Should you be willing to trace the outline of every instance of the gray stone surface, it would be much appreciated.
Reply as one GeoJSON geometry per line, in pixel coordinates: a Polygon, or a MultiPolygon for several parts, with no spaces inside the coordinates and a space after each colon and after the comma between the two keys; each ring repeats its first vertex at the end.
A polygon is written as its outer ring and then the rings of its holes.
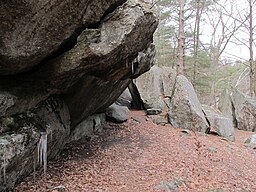
{"type": "Polygon", "coordinates": [[[153,123],[155,123],[157,125],[163,125],[163,126],[167,124],[168,124],[168,120],[167,117],[160,115],[150,115],[148,116],[151,120],[152,118],[153,123]]]}
{"type": "Polygon", "coordinates": [[[251,148],[256,149],[256,135],[251,135],[250,137],[245,140],[245,145],[251,148]]]}
{"type": "Polygon", "coordinates": [[[161,68],[157,66],[153,66],[150,71],[147,72],[142,75],[138,78],[136,80],[136,85],[140,94],[142,100],[146,109],[155,108],[163,110],[168,111],[169,101],[171,96],[172,96],[175,79],[176,75],[176,71],[173,69],[165,67],[161,68]]]}
{"type": "Polygon", "coordinates": [[[1,93],[0,91],[0,117],[5,115],[7,110],[15,104],[16,98],[16,97],[7,93],[1,93]]]}
{"type": "Polygon", "coordinates": [[[0,135],[0,161],[2,172],[4,168],[6,172],[5,178],[0,176],[0,192],[8,188],[12,188],[20,179],[30,173],[33,170],[34,162],[38,168],[38,144],[40,139],[40,135],[45,132],[48,136],[47,143],[47,153],[49,158],[54,157],[65,144],[68,138],[70,131],[70,122],[69,113],[66,105],[60,99],[49,99],[42,103],[33,111],[19,114],[12,117],[11,121],[2,121],[2,126],[9,126],[8,131],[0,135]]]}
{"type": "Polygon", "coordinates": [[[131,117],[131,119],[139,123],[142,123],[146,121],[146,117],[144,116],[135,116],[131,117]]]}
{"type": "Polygon", "coordinates": [[[136,78],[140,75],[150,70],[153,65],[154,67],[155,61],[155,53],[156,55],[155,45],[153,44],[151,44],[148,48],[140,52],[138,52],[138,55],[134,60],[132,64],[132,78],[136,78]]]}
{"type": "Polygon", "coordinates": [[[121,123],[127,121],[129,118],[129,109],[125,106],[121,106],[114,103],[115,104],[113,104],[106,109],[106,115],[110,120],[114,122],[121,123]]]}
{"type": "Polygon", "coordinates": [[[123,92],[118,98],[116,101],[116,104],[128,107],[129,108],[131,108],[132,103],[132,99],[133,100],[130,92],[128,88],[126,88],[123,92]]]}
{"type": "MultiPolygon", "coordinates": [[[[98,1],[94,2],[87,2],[86,6],[88,6],[82,16],[93,21],[91,14],[95,15],[91,9],[97,9],[97,14],[104,13],[102,9],[106,10],[111,5],[111,8],[103,18],[97,15],[98,21],[93,28],[84,26],[84,29],[78,28],[82,31],[66,39],[74,38],[74,44],[67,50],[58,52],[58,54],[52,54],[51,49],[43,46],[41,47],[50,53],[37,52],[30,57],[29,49],[26,61],[33,62],[32,65],[38,65],[31,73],[29,72],[11,76],[0,76],[0,93],[7,93],[16,97],[15,104],[6,109],[6,114],[10,115],[24,111],[32,108],[41,101],[54,94],[63,94],[69,107],[72,112],[76,112],[77,108],[73,111],[72,106],[77,106],[82,101],[70,99],[70,95],[77,97],[83,97],[88,98],[91,86],[87,83],[96,80],[94,90],[99,97],[103,97],[104,102],[92,103],[93,99],[89,100],[93,110],[89,110],[85,109],[86,102],[82,104],[77,113],[72,113],[72,121],[75,126],[85,118],[92,114],[97,110],[103,109],[115,101],[120,94],[125,88],[129,79],[134,77],[149,69],[152,63],[142,62],[154,60],[154,46],[151,44],[153,40],[153,33],[157,26],[157,20],[151,11],[143,8],[137,1],[130,0],[125,3],[113,0],[111,1],[102,1],[105,8],[96,8],[102,4],[98,1]],[[76,87],[85,82],[89,88],[84,87],[82,91],[76,87]],[[97,86],[111,90],[111,94],[107,91],[103,91],[97,86]],[[43,64],[42,62],[37,63],[32,57],[38,56],[35,60],[44,60],[43,64]],[[116,2],[123,4],[118,7],[116,2]],[[49,59],[46,55],[51,55],[49,59]]],[[[10,59],[9,69],[4,64],[0,63],[4,75],[10,71],[17,72],[24,70],[29,70],[31,66],[18,68],[14,60],[10,59]]],[[[77,4],[69,0],[71,8],[63,7],[63,12],[76,9],[77,4]]],[[[42,41],[50,46],[53,40],[50,35],[46,40],[44,35],[42,41]]],[[[55,1],[51,3],[51,7],[58,6],[55,11],[59,11],[59,4],[55,1]]],[[[36,40],[32,38],[31,44],[37,44],[36,40]]],[[[80,14],[74,16],[74,22],[77,20],[80,14]]],[[[49,2],[47,1],[44,6],[47,8],[49,2]]],[[[84,7],[82,3],[78,6],[84,7]]],[[[63,6],[68,2],[64,1],[63,6]]],[[[59,41],[66,41],[60,38],[59,41]]],[[[20,30],[24,29],[21,26],[20,30]]]]}
{"type": "Polygon", "coordinates": [[[206,114],[206,117],[209,121],[211,125],[211,130],[215,131],[219,134],[218,135],[228,139],[229,140],[234,141],[235,139],[235,133],[233,124],[232,119],[226,117],[218,110],[206,105],[202,105],[204,113],[206,114]]]}
{"type": "Polygon", "coordinates": [[[95,114],[91,116],[90,116],[77,125],[72,131],[70,138],[70,141],[76,141],[84,137],[91,137],[101,132],[102,132],[104,124],[106,120],[105,114],[103,113],[99,114],[95,114]]]}
{"type": "Polygon", "coordinates": [[[233,108],[230,93],[231,95],[231,91],[227,89],[226,89],[221,93],[219,102],[218,103],[218,107],[219,109],[225,117],[232,119],[233,122],[233,108]]]}
{"type": "Polygon", "coordinates": [[[250,68],[248,67],[246,67],[242,72],[238,78],[234,85],[234,89],[235,88],[243,93],[247,95],[250,95],[250,68]]]}
{"type": "Polygon", "coordinates": [[[207,129],[209,126],[206,120],[202,110],[202,107],[199,101],[194,89],[192,85],[185,76],[179,75],[177,78],[175,86],[174,93],[173,97],[171,99],[170,110],[168,113],[168,119],[169,121],[174,127],[198,131],[205,133],[207,129]]]}
{"type": "Polygon", "coordinates": [[[60,52],[75,43],[76,36],[85,28],[91,28],[91,25],[100,22],[101,18],[109,9],[121,4],[125,1],[123,0],[93,0],[95,1],[85,0],[81,1],[75,0],[63,0],[61,3],[55,0],[19,1],[16,0],[12,1],[0,1],[0,15],[1,21],[0,36],[0,74],[12,74],[21,72],[37,65],[46,58],[57,51],[60,52]]]}
{"type": "MultiPolygon", "coordinates": [[[[138,53],[150,47],[154,30],[156,29],[157,23],[154,16],[151,12],[144,10],[136,1],[130,0],[118,8],[112,13],[105,17],[97,29],[85,29],[78,37],[76,45],[69,51],[63,54],[52,62],[51,62],[42,70],[45,71],[50,68],[55,71],[51,70],[52,80],[66,77],[71,74],[78,73],[83,69],[83,73],[95,71],[95,75],[99,74],[107,79],[118,80],[128,75],[132,76],[132,62],[128,62],[135,59],[138,53]]],[[[134,66],[134,72],[139,68],[134,66]]]]}
{"type": "Polygon", "coordinates": [[[147,109],[146,112],[147,115],[157,115],[163,112],[162,111],[161,109],[150,108],[152,109],[147,109]]]}
{"type": "Polygon", "coordinates": [[[145,8],[135,0],[102,0],[88,1],[68,0],[58,1],[54,0],[22,1],[0,1],[0,4],[0,125],[1,168],[3,168],[3,157],[8,158],[6,169],[6,186],[3,182],[3,177],[0,178],[0,191],[6,188],[10,188],[24,176],[33,171],[33,162],[36,158],[37,146],[42,132],[47,132],[48,140],[48,157],[53,157],[62,148],[66,141],[79,139],[79,136],[90,134],[90,132],[100,128],[98,118],[91,117],[84,122],[86,118],[97,112],[104,112],[107,107],[113,103],[126,88],[132,79],[149,69],[154,63],[155,48],[152,44],[154,32],[158,22],[152,11],[145,8]],[[94,130],[87,129],[86,125],[94,127],[94,130]],[[61,95],[61,99],[56,99],[61,95]],[[72,139],[67,138],[71,135],[72,139]]]}
{"type": "Polygon", "coordinates": [[[156,190],[159,191],[179,191],[179,187],[186,181],[182,178],[179,178],[174,180],[168,181],[161,181],[160,184],[155,187],[156,190]]]}
{"type": "Polygon", "coordinates": [[[88,76],[80,81],[74,86],[72,88],[65,96],[65,100],[69,108],[70,113],[71,117],[71,127],[73,128],[86,118],[94,113],[98,113],[104,112],[107,107],[113,103],[125,89],[128,85],[131,79],[120,81],[110,81],[104,80],[100,78],[92,76],[88,76]]]}
{"type": "Polygon", "coordinates": [[[234,88],[232,88],[232,92],[231,97],[234,108],[234,111],[235,123],[238,129],[244,130],[247,131],[256,131],[256,100],[251,98],[247,96],[241,92],[234,88]]]}

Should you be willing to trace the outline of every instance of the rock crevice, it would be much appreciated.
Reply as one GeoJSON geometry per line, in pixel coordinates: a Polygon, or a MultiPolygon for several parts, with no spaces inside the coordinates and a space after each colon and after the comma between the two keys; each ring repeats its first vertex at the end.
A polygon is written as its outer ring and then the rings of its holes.
{"type": "Polygon", "coordinates": [[[107,14],[125,2],[124,0],[98,0],[94,1],[84,0],[85,1],[71,0],[60,1],[56,0],[52,1],[46,0],[48,1],[39,1],[32,3],[24,1],[2,1],[0,4],[0,10],[1,26],[0,33],[2,34],[0,52],[1,65],[0,66],[0,74],[14,74],[26,71],[39,64],[41,61],[55,52],[67,42],[69,41],[70,37],[75,37],[83,29],[99,23],[103,16],[107,14]]]}

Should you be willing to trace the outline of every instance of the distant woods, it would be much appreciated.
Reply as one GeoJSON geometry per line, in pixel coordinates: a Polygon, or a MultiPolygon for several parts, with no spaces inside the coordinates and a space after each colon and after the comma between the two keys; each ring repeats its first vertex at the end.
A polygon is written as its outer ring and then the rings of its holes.
{"type": "Polygon", "coordinates": [[[239,76],[246,67],[249,69],[249,91],[251,96],[255,96],[256,90],[256,76],[255,57],[254,50],[256,46],[255,42],[256,14],[256,0],[143,0],[148,3],[158,16],[160,21],[158,29],[155,35],[155,42],[157,49],[157,64],[167,66],[176,67],[178,74],[184,74],[190,79],[197,91],[202,101],[203,102],[212,105],[216,105],[220,94],[223,89],[234,85],[239,76]]]}

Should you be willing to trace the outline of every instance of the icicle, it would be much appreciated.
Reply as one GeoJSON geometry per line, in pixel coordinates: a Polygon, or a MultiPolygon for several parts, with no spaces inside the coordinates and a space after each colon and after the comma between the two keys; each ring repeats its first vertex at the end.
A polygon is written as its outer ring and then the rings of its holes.
{"type": "Polygon", "coordinates": [[[134,63],[132,61],[132,76],[134,73],[134,63]]]}
{"type": "Polygon", "coordinates": [[[128,60],[126,60],[126,66],[128,69],[129,64],[128,66],[128,60]]]}
{"type": "Polygon", "coordinates": [[[4,144],[3,147],[4,154],[3,155],[3,162],[4,160],[3,165],[3,174],[4,184],[6,184],[6,144],[4,144]]]}
{"type": "Polygon", "coordinates": [[[43,165],[44,170],[44,174],[46,174],[47,168],[47,132],[41,132],[41,135],[38,146],[38,162],[41,167],[43,165]]]}

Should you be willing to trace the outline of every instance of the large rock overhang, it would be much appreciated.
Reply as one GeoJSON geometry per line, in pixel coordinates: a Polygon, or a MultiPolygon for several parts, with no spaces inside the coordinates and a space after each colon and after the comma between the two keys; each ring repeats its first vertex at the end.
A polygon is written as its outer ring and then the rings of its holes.
{"type": "MultiPolygon", "coordinates": [[[[60,3],[56,1],[38,1],[34,3],[10,1],[5,3],[1,2],[1,21],[4,25],[1,29],[0,66],[0,101],[5,104],[0,108],[0,116],[8,116],[31,109],[51,95],[62,95],[70,109],[72,120],[76,124],[89,115],[110,105],[121,94],[135,74],[140,74],[139,69],[151,68],[152,63],[148,63],[149,67],[141,67],[136,63],[134,70],[134,61],[139,52],[147,52],[148,48],[152,49],[153,34],[157,26],[157,20],[151,10],[146,9],[136,1],[105,0],[87,1],[65,0],[60,3]]],[[[149,56],[154,58],[154,53],[149,56]]]]}

